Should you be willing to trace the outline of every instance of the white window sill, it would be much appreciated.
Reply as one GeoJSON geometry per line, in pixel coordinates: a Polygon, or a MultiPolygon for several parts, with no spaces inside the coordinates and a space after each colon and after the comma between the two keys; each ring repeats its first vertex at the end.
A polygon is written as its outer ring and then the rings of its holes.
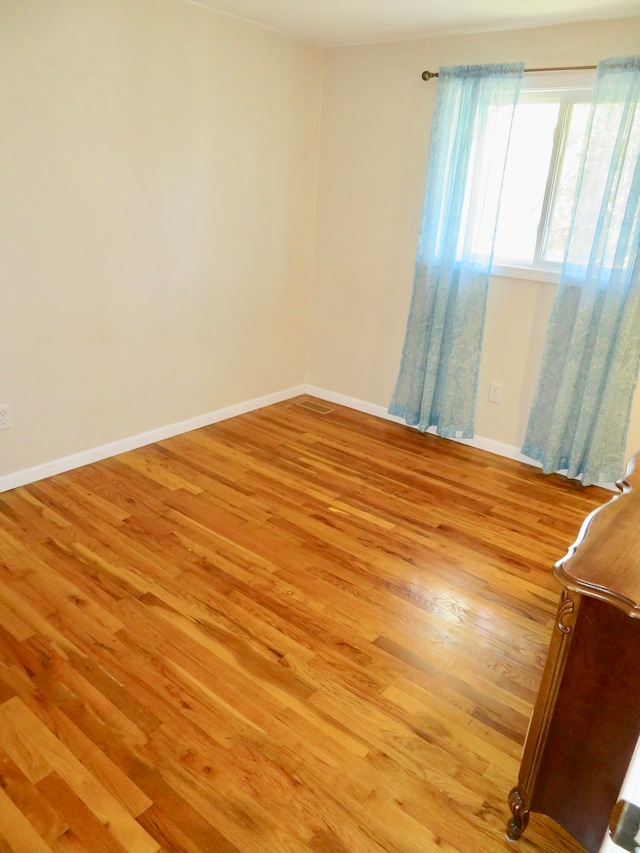
{"type": "Polygon", "coordinates": [[[493,264],[490,273],[491,277],[500,277],[525,280],[553,284],[558,284],[560,280],[560,273],[559,271],[530,267],[502,264],[493,264]]]}

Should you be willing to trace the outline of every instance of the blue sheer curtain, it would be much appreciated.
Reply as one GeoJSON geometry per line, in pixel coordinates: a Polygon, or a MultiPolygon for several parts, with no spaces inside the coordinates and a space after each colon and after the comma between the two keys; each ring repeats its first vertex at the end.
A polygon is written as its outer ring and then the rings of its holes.
{"type": "Polygon", "coordinates": [[[568,477],[581,477],[584,484],[614,481],[622,475],[630,410],[640,362],[640,56],[603,61],[598,65],[597,82],[586,133],[564,264],[547,335],[541,370],[522,452],[541,462],[546,473],[567,469],[568,477]]]}
{"type": "Polygon", "coordinates": [[[457,438],[473,438],[473,426],[486,298],[501,188],[514,110],[525,66],[520,64],[440,68],[429,153],[426,190],[413,290],[400,370],[389,411],[423,431],[434,425],[441,436],[457,438]]]}

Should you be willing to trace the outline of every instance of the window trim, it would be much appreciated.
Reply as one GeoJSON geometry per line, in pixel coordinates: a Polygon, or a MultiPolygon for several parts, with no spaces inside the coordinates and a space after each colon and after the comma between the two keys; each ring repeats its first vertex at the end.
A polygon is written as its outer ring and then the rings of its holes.
{"type": "Polygon", "coordinates": [[[490,275],[495,276],[550,283],[559,283],[562,265],[543,260],[551,217],[553,211],[554,193],[562,169],[573,104],[591,102],[597,76],[595,70],[560,72],[534,72],[524,77],[518,103],[561,102],[553,145],[533,259],[530,264],[507,258],[498,259],[492,264],[490,275]]]}
{"type": "Polygon", "coordinates": [[[495,263],[491,265],[490,277],[497,277],[522,280],[552,284],[559,284],[561,275],[561,265],[557,264],[557,268],[550,268],[502,263],[495,263]]]}

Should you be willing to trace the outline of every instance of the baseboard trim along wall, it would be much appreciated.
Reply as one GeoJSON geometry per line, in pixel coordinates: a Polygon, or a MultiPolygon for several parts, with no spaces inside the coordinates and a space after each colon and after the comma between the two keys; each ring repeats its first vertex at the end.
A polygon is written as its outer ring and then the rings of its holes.
{"type": "MultiPolygon", "coordinates": [[[[384,407],[344,395],[339,394],[314,386],[307,386],[306,391],[309,395],[353,409],[407,426],[404,420],[389,413],[384,407]]],[[[539,463],[522,454],[517,447],[480,436],[476,436],[472,439],[449,439],[463,444],[537,467],[541,467],[539,463]]],[[[434,426],[426,431],[431,434],[437,434],[434,426]]]]}
{"type": "MultiPolygon", "coordinates": [[[[401,424],[406,425],[402,419],[392,415],[382,406],[311,385],[300,385],[162,427],[9,474],[0,476],[0,493],[67,471],[89,464],[196,429],[265,407],[300,395],[305,394],[358,411],[401,424]]],[[[480,436],[473,439],[449,439],[463,444],[536,467],[541,467],[539,463],[522,454],[517,447],[480,436]]],[[[614,484],[600,484],[603,488],[619,491],[614,484]]],[[[430,428],[427,432],[435,434],[435,428],[430,428]]]]}
{"type": "Polygon", "coordinates": [[[305,393],[307,386],[301,385],[211,412],[142,433],[9,474],[0,477],[0,493],[67,471],[89,464],[196,429],[265,407],[305,393]]]}
{"type": "MultiPolygon", "coordinates": [[[[396,416],[389,414],[385,407],[323,389],[319,387],[307,385],[306,393],[317,398],[388,420],[407,426],[404,420],[396,416]]],[[[472,439],[442,439],[450,440],[539,468],[543,467],[540,463],[523,454],[516,446],[511,445],[480,436],[476,436],[472,439]]],[[[616,492],[620,491],[614,483],[600,483],[599,487],[616,492]]],[[[435,427],[431,427],[426,431],[430,434],[437,434],[435,427]]],[[[566,471],[558,471],[559,474],[566,475],[566,471]]]]}

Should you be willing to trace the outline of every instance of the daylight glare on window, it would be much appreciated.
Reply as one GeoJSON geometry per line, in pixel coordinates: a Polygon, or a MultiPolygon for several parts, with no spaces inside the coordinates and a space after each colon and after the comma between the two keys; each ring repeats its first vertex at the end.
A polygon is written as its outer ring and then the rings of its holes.
{"type": "MultiPolygon", "coordinates": [[[[493,264],[557,272],[563,263],[591,108],[589,87],[582,86],[576,89],[529,88],[523,92],[514,112],[504,173],[493,175],[488,152],[503,144],[511,113],[509,108],[497,106],[490,110],[481,140],[474,139],[474,185],[491,194],[499,192],[502,177],[500,209],[493,248],[493,264]]],[[[475,257],[489,257],[493,236],[481,224],[475,226],[470,244],[475,257]]],[[[604,152],[610,146],[617,122],[598,117],[602,129],[597,135],[604,152]]],[[[459,241],[469,245],[469,234],[459,241]]]]}
{"type": "Polygon", "coordinates": [[[569,229],[583,145],[590,109],[590,104],[580,103],[571,106],[570,110],[564,150],[558,171],[555,191],[553,196],[543,255],[543,259],[549,262],[562,263],[569,229]]]}
{"type": "Polygon", "coordinates": [[[516,106],[505,172],[494,250],[494,258],[497,262],[510,263],[533,263],[554,142],[554,136],[560,108],[560,103],[527,103],[516,106]]]}
{"type": "MultiPolygon", "coordinates": [[[[533,272],[552,277],[559,275],[564,263],[578,267],[590,264],[604,270],[625,264],[625,259],[617,256],[618,234],[640,215],[640,211],[630,209],[629,202],[640,145],[640,107],[627,112],[619,101],[601,101],[595,109],[591,105],[593,80],[564,87],[550,86],[547,82],[538,89],[533,84],[523,90],[515,107],[495,103],[479,118],[471,138],[461,220],[457,246],[458,259],[486,263],[493,253],[492,267],[516,274],[519,267],[526,276],[533,272]],[[601,198],[608,182],[614,181],[617,188],[614,202],[602,214],[601,240],[592,247],[592,221],[572,221],[580,173],[580,192],[590,198],[601,198]],[[629,127],[624,152],[618,152],[619,168],[612,174],[609,165],[622,121],[629,127]],[[496,204],[500,195],[500,204],[494,240],[493,219],[482,214],[496,204]],[[583,161],[590,163],[584,172],[583,161]]],[[[437,242],[438,251],[442,250],[440,233],[437,242]]]]}
{"type": "Polygon", "coordinates": [[[638,248],[625,238],[640,221],[640,209],[637,202],[640,143],[640,109],[635,102],[628,105],[615,90],[596,93],[595,73],[580,73],[569,78],[554,74],[557,83],[544,76],[524,82],[516,104],[490,100],[474,115],[474,122],[445,154],[443,173],[452,186],[460,189],[440,212],[433,256],[439,260],[447,248],[445,240],[456,239],[456,262],[469,269],[490,265],[494,275],[551,282],[597,272],[603,282],[610,282],[612,273],[626,270],[638,248]],[[452,209],[462,206],[455,230],[445,228],[452,209]]]}

